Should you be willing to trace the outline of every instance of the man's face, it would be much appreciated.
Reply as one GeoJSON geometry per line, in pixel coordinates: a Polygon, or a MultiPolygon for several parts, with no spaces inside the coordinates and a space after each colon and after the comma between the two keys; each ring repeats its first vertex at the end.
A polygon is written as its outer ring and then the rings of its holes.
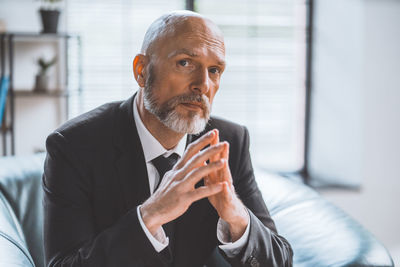
{"type": "Polygon", "coordinates": [[[176,29],[173,35],[161,39],[158,43],[155,52],[151,55],[144,93],[144,100],[145,108],[154,115],[169,128],[177,132],[195,134],[201,132],[205,127],[210,115],[212,102],[218,89],[221,76],[225,66],[224,60],[225,52],[223,40],[218,33],[210,28],[201,20],[196,18],[193,22],[176,29]]]}

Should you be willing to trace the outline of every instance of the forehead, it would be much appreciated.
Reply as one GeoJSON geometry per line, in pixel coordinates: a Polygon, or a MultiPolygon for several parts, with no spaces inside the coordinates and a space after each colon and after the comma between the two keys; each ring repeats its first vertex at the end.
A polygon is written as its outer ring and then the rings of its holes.
{"type": "Polygon", "coordinates": [[[212,57],[219,61],[224,62],[225,52],[225,47],[222,34],[216,25],[208,21],[201,18],[191,18],[170,26],[174,27],[165,34],[164,38],[160,39],[160,52],[163,54],[159,56],[170,58],[180,54],[186,54],[193,56],[212,57]]]}

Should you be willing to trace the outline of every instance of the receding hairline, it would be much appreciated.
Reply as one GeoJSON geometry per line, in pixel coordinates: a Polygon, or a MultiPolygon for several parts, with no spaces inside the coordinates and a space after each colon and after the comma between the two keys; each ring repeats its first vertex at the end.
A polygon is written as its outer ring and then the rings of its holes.
{"type": "Polygon", "coordinates": [[[216,31],[218,35],[223,42],[223,36],[221,31],[215,23],[209,19],[200,14],[191,11],[183,10],[178,10],[180,11],[175,11],[165,14],[154,21],[149,27],[144,37],[141,49],[141,54],[147,55],[151,53],[153,48],[157,41],[164,37],[168,37],[169,35],[173,35],[178,28],[184,24],[188,23],[188,20],[195,18],[201,19],[207,27],[216,31]]]}

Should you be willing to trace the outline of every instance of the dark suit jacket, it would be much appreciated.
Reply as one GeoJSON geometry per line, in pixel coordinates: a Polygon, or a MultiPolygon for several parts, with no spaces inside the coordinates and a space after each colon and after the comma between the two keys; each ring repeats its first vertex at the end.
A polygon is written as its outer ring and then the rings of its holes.
{"type": "MultiPolygon", "coordinates": [[[[67,122],[47,138],[47,154],[43,179],[45,217],[44,222],[44,237],[45,255],[48,266],[114,266],[118,267],[131,266],[168,266],[173,258],[173,266],[182,267],[203,266],[211,255],[215,255],[215,250],[219,244],[216,235],[218,215],[207,199],[200,200],[192,204],[186,213],[176,219],[174,242],[174,255],[167,249],[157,253],[143,231],[138,220],[136,208],[150,196],[147,172],[142,147],[137,133],[132,110],[133,97],[125,101],[109,103],[67,122]]],[[[254,178],[249,152],[249,138],[247,130],[243,127],[220,119],[212,118],[206,130],[214,128],[219,129],[220,139],[230,142],[230,156],[229,163],[235,188],[240,198],[249,210],[251,223],[249,241],[239,254],[233,259],[221,253],[232,266],[291,266],[292,258],[292,250],[287,241],[277,234],[275,226],[268,212],[254,178]]],[[[189,143],[199,137],[188,135],[189,143]]]]}

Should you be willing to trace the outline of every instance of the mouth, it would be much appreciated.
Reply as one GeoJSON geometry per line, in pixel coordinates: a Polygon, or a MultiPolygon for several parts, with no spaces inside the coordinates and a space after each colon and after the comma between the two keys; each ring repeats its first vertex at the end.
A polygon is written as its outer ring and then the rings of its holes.
{"type": "Polygon", "coordinates": [[[203,106],[199,103],[196,103],[193,102],[189,103],[181,103],[179,104],[186,108],[192,110],[203,110],[203,106]]]}

